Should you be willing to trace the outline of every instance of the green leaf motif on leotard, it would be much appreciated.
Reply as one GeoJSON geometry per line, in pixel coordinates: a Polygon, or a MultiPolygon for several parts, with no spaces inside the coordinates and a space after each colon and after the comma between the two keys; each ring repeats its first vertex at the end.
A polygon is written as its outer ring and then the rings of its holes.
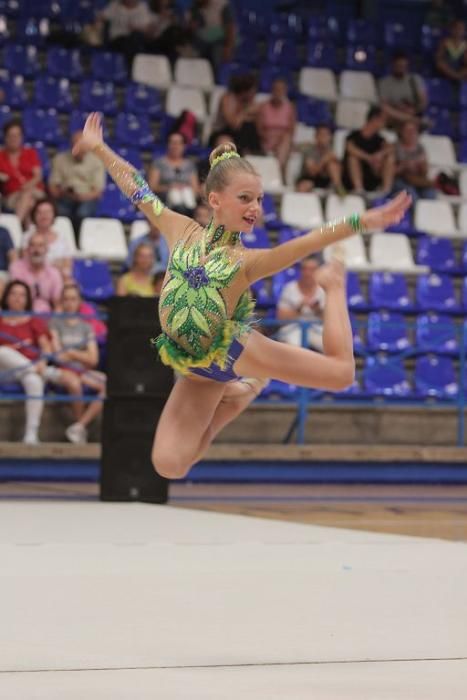
{"type": "Polygon", "coordinates": [[[179,337],[185,336],[195,356],[203,353],[202,339],[211,337],[220,319],[225,320],[227,315],[226,306],[220,290],[229,286],[240,268],[240,261],[231,261],[224,250],[199,242],[189,247],[181,240],[174,248],[169,265],[170,277],[162,291],[161,298],[161,309],[170,308],[167,320],[168,330],[179,337]]]}

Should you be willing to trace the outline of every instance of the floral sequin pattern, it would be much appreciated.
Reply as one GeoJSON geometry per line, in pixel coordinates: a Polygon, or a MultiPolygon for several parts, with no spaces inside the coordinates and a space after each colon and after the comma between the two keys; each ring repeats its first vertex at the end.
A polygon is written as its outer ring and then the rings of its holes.
{"type": "Polygon", "coordinates": [[[201,241],[187,248],[183,241],[179,241],[174,248],[170,264],[171,277],[163,288],[161,297],[161,310],[171,307],[166,323],[171,336],[186,337],[194,355],[201,355],[204,351],[202,343],[203,338],[210,338],[227,315],[225,302],[220,292],[232,282],[240,266],[240,261],[231,261],[223,249],[205,247],[201,241]]]}

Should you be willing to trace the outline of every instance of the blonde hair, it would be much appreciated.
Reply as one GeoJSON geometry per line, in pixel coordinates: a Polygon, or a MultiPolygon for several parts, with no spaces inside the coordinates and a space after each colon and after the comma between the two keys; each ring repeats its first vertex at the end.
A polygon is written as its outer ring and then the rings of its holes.
{"type": "Polygon", "coordinates": [[[210,170],[206,180],[206,193],[208,194],[212,191],[219,192],[229,185],[232,175],[236,172],[244,172],[254,175],[259,176],[257,172],[250,162],[239,155],[235,144],[229,142],[220,145],[213,149],[209,157],[210,170]]]}

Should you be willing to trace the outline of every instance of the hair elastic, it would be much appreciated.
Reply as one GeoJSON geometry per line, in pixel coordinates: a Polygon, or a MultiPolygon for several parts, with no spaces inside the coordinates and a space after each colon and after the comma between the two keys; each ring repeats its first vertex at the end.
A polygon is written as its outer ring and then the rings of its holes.
{"type": "Polygon", "coordinates": [[[210,167],[211,171],[214,166],[216,166],[219,162],[232,158],[240,158],[240,154],[239,154],[235,151],[228,151],[223,153],[215,158],[214,159],[210,167]]]}

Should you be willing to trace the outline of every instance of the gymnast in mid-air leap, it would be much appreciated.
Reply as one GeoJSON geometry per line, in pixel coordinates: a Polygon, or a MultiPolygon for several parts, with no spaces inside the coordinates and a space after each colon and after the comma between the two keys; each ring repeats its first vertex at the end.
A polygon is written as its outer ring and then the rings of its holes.
{"type": "Polygon", "coordinates": [[[241,232],[251,232],[261,211],[263,194],[261,179],[249,161],[239,156],[233,143],[216,147],[210,157],[211,168],[206,182],[206,193],[214,217],[205,229],[191,219],[168,209],[150,189],[138,170],[121,158],[104,143],[100,115],[94,112],[87,119],[81,140],[75,145],[75,152],[91,151],[99,157],[118,186],[164,234],[170,249],[170,258],[159,302],[160,321],[163,332],[155,341],[162,360],[181,375],[168,398],[156,430],[152,456],[154,466],[158,473],[169,478],[183,478],[193,464],[201,458],[218,432],[246,408],[270,378],[306,387],[340,390],[351,384],[354,377],[353,341],[347,308],[344,265],[336,258],[318,270],[318,284],[326,290],[323,336],[324,354],[274,341],[252,328],[249,320],[254,307],[248,287],[253,283],[287,268],[305,257],[360,231],[380,230],[400,221],[412,201],[405,191],[383,206],[328,223],[301,236],[270,249],[247,249],[242,245],[241,232]]]}

